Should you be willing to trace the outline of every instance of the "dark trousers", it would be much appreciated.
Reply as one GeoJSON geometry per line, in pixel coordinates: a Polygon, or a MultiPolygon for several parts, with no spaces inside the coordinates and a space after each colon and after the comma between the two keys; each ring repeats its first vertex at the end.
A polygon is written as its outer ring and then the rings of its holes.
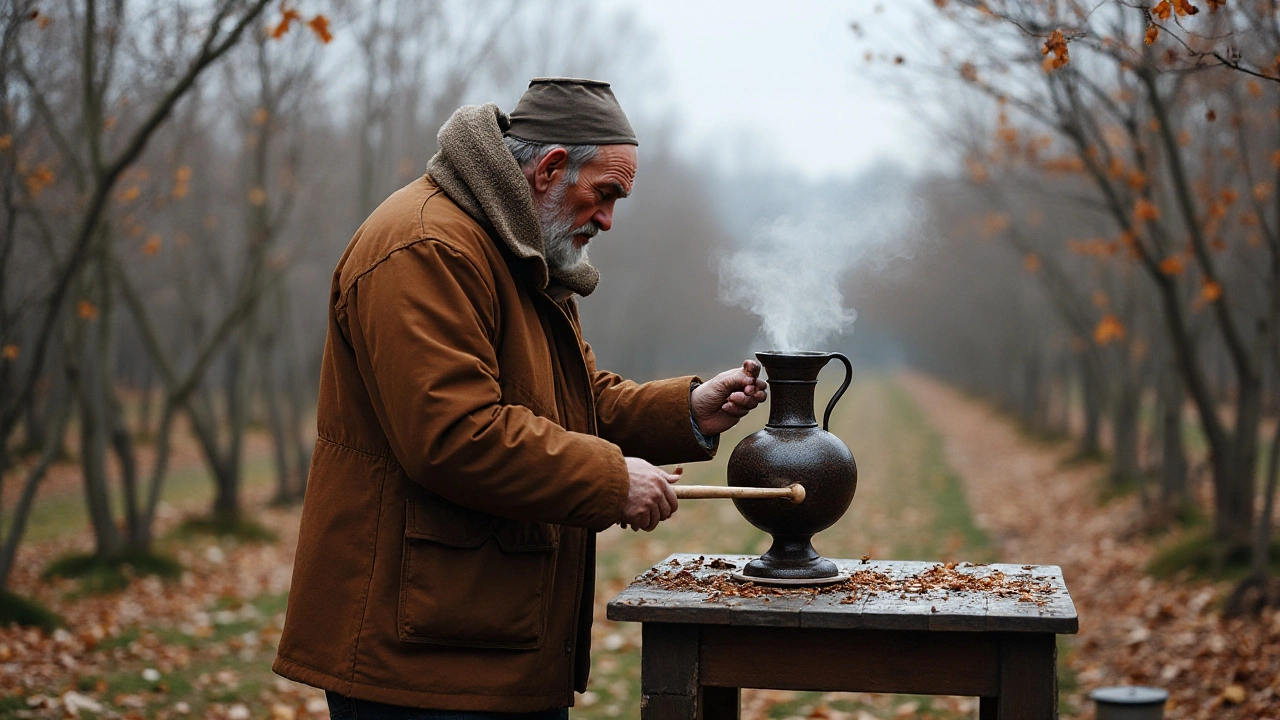
{"type": "Polygon", "coordinates": [[[568,708],[529,713],[498,713],[424,709],[398,706],[350,698],[336,693],[325,691],[331,720],[568,720],[568,708]]]}

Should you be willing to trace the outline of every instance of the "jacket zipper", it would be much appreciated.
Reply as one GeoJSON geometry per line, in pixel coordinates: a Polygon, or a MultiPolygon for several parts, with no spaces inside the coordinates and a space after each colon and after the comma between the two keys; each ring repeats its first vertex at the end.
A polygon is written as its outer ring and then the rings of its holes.
{"type": "MultiPolygon", "coordinates": [[[[585,542],[578,549],[578,565],[580,569],[577,580],[571,647],[568,658],[567,697],[571,705],[575,689],[576,660],[579,649],[578,637],[579,620],[583,611],[582,604],[585,580],[585,553],[586,547],[585,542]]],[[[591,435],[598,436],[598,431],[595,414],[595,404],[590,374],[587,369],[585,356],[582,350],[583,342],[580,332],[561,305],[553,300],[545,292],[540,290],[540,295],[554,306],[571,330],[573,334],[577,350],[574,356],[578,361],[584,379],[588,406],[587,411],[588,428],[591,435]]]]}

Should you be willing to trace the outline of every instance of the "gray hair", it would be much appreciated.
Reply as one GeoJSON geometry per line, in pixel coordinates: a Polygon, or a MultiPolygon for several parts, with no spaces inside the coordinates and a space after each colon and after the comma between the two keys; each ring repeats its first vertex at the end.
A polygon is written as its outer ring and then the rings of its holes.
{"type": "Polygon", "coordinates": [[[576,184],[581,169],[597,155],[599,145],[547,144],[531,142],[510,136],[504,136],[503,140],[505,145],[511,153],[522,170],[527,170],[534,166],[553,149],[562,148],[567,151],[566,180],[569,184],[576,184]]]}

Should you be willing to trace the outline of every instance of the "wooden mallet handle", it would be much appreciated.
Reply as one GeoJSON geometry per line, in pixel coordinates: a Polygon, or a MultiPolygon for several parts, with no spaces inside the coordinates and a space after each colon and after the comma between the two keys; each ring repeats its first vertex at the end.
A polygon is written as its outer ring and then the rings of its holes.
{"type": "Polygon", "coordinates": [[[677,499],[739,498],[761,499],[768,498],[787,499],[796,504],[803,502],[805,495],[805,488],[798,484],[792,484],[784,488],[729,487],[725,486],[685,485],[676,484],[674,488],[677,499]]]}

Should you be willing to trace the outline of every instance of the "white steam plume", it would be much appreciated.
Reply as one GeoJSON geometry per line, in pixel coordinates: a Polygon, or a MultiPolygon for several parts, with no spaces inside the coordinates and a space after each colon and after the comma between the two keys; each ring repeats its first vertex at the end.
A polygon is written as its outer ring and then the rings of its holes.
{"type": "Polygon", "coordinates": [[[858,314],[845,304],[841,283],[853,269],[882,270],[890,260],[912,254],[907,229],[908,204],[898,197],[896,202],[883,203],[874,208],[876,222],[815,213],[802,216],[782,216],[755,225],[748,245],[722,258],[719,270],[719,292],[721,301],[743,307],[762,319],[762,331],[770,349],[787,351],[818,350],[851,328],[858,314]]]}

